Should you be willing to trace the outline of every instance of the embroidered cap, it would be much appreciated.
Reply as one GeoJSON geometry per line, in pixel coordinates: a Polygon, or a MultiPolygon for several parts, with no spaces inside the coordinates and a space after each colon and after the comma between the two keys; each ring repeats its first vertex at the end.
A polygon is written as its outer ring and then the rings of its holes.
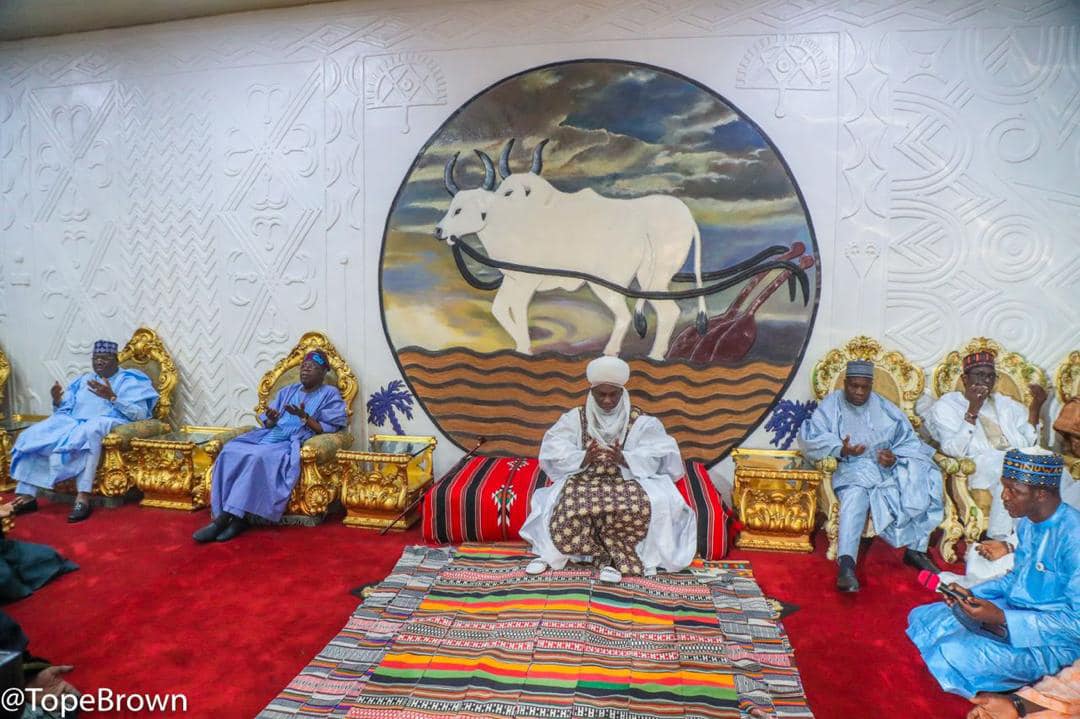
{"type": "Polygon", "coordinates": [[[1002,479],[1009,479],[1034,486],[1053,487],[1060,487],[1064,463],[1062,456],[1039,447],[1030,448],[1009,450],[1004,458],[1002,470],[1002,479]]]}
{"type": "Polygon", "coordinates": [[[972,368],[978,366],[988,366],[993,368],[995,365],[996,354],[990,351],[980,351],[966,355],[962,361],[963,371],[966,372],[972,368]]]}
{"type": "Polygon", "coordinates": [[[92,354],[98,355],[96,354],[116,355],[118,351],[118,344],[114,342],[106,340],[99,340],[94,343],[92,354]]]}
{"type": "Polygon", "coordinates": [[[845,373],[846,377],[862,377],[873,378],[874,374],[874,366],[873,362],[864,360],[852,360],[847,363],[845,373]]]}
{"type": "Polygon", "coordinates": [[[328,363],[326,356],[321,350],[315,350],[307,353],[304,358],[306,360],[310,360],[323,367],[326,367],[328,363]]]}

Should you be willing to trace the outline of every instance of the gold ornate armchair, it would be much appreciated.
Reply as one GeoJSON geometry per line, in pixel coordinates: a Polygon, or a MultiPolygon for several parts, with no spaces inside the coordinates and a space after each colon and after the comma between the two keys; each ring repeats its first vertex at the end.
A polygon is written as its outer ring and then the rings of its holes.
{"type": "MultiPolygon", "coordinates": [[[[922,370],[914,366],[898,351],[887,351],[875,340],[866,336],[857,336],[840,348],[831,350],[814,366],[811,377],[812,392],[819,401],[833,391],[843,387],[847,362],[853,360],[866,360],[874,363],[874,391],[901,408],[916,430],[922,425],[922,421],[915,411],[915,403],[923,392],[925,381],[922,370]]],[[[827,456],[816,464],[824,475],[819,487],[819,505],[826,517],[825,527],[829,542],[827,557],[835,560],[838,534],[839,503],[832,486],[832,474],[837,466],[837,459],[827,456]]],[[[955,561],[955,546],[962,533],[962,528],[957,518],[956,510],[946,490],[943,496],[944,516],[940,526],[943,531],[938,542],[939,549],[947,562],[955,561]]],[[[872,520],[869,516],[862,536],[869,537],[875,536],[872,520]]]]}
{"type": "MultiPolygon", "coordinates": [[[[303,443],[300,453],[301,468],[299,480],[293,490],[285,515],[298,515],[308,521],[321,520],[331,503],[340,496],[342,476],[336,454],[339,449],[347,449],[352,443],[353,437],[348,426],[343,431],[315,435],[303,443]]],[[[352,406],[359,390],[359,383],[354,373],[334,346],[323,333],[309,332],[302,336],[296,346],[269,371],[263,377],[258,386],[258,403],[255,409],[256,416],[264,412],[279,389],[299,380],[299,366],[308,352],[318,349],[326,353],[331,365],[325,381],[340,390],[345,402],[351,424],[352,406]]],[[[212,463],[229,437],[219,437],[206,445],[204,449],[212,463]]],[[[196,501],[207,504],[210,496],[211,468],[207,467],[201,491],[196,501]]],[[[249,426],[236,431],[234,435],[255,428],[249,426]]]]}
{"type": "MultiPolygon", "coordinates": [[[[1004,350],[1000,344],[986,337],[976,337],[969,341],[962,349],[951,351],[933,371],[932,388],[935,399],[953,391],[962,391],[963,358],[972,352],[994,351],[997,380],[993,391],[1006,395],[1026,405],[1030,404],[1032,397],[1028,384],[1047,385],[1047,379],[1044,371],[1026,360],[1022,355],[1004,350]]],[[[961,521],[965,540],[970,543],[977,542],[987,529],[992,496],[990,491],[969,488],[968,479],[976,470],[975,461],[969,457],[952,457],[938,452],[935,458],[948,476],[948,484],[961,521]]]]}
{"type": "MultiPolygon", "coordinates": [[[[14,489],[14,483],[10,481],[9,474],[10,464],[9,460],[10,454],[10,445],[11,441],[6,430],[0,427],[0,492],[6,492],[14,489]]],[[[4,352],[0,348],[0,424],[6,419],[3,409],[5,394],[10,373],[10,364],[4,352]]]]}
{"type": "MultiPolygon", "coordinates": [[[[1055,372],[1054,379],[1056,391],[1059,401],[1063,405],[1073,398],[1080,396],[1080,350],[1073,350],[1059,366],[1055,372]]],[[[1075,456],[1069,452],[1067,444],[1063,449],[1063,454],[1067,470],[1073,478],[1080,478],[1080,457],[1075,456]]]]}
{"type": "MultiPolygon", "coordinates": [[[[123,498],[134,486],[127,456],[133,439],[153,436],[169,431],[168,419],[172,406],[172,396],[178,381],[177,370],[171,356],[155,332],[143,326],[135,332],[118,354],[120,367],[142,370],[150,377],[160,396],[151,418],[118,426],[102,439],[102,456],[94,479],[93,493],[112,502],[123,498]]],[[[75,490],[73,479],[56,484],[54,491],[59,494],[73,494],[75,490]]],[[[11,419],[25,423],[43,420],[48,415],[13,415],[11,419]]],[[[4,445],[4,463],[10,463],[9,449],[14,437],[0,438],[4,445]]]]}

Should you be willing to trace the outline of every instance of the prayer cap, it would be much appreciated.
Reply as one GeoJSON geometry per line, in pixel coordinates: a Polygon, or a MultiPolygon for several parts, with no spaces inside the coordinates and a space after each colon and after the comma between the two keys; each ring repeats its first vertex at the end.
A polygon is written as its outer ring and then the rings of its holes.
{"type": "Polygon", "coordinates": [[[618,357],[602,356],[590,362],[587,367],[586,372],[587,380],[591,386],[606,384],[625,386],[629,378],[630,368],[628,364],[618,357]]]}
{"type": "Polygon", "coordinates": [[[1040,447],[1030,447],[1023,449],[1012,449],[1007,452],[1003,463],[1002,474],[1002,479],[1009,479],[1034,486],[1051,487],[1059,487],[1064,464],[1062,456],[1040,447]]]}
{"type": "Polygon", "coordinates": [[[305,355],[304,359],[312,361],[325,368],[328,364],[326,355],[320,350],[314,350],[309,352],[305,355]]]}
{"type": "Polygon", "coordinates": [[[873,362],[864,360],[852,360],[847,363],[846,368],[846,377],[865,377],[873,379],[874,373],[874,366],[873,362]]]}
{"type": "Polygon", "coordinates": [[[978,351],[970,354],[964,357],[962,363],[964,373],[975,366],[987,366],[994,367],[996,356],[992,351],[978,351]]]}
{"type": "Polygon", "coordinates": [[[118,344],[114,342],[106,340],[99,340],[94,343],[92,354],[99,354],[116,355],[118,351],[118,344]]]}
{"type": "Polygon", "coordinates": [[[1076,435],[1080,434],[1080,397],[1075,397],[1066,402],[1053,425],[1053,429],[1064,434],[1069,434],[1076,435]]]}

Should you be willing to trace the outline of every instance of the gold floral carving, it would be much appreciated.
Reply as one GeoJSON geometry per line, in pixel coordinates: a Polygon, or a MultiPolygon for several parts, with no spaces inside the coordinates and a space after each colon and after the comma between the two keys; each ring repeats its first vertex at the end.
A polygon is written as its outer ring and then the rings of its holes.
{"type": "MultiPolygon", "coordinates": [[[[963,358],[971,353],[988,351],[995,353],[995,367],[998,377],[994,390],[1027,405],[1031,404],[1032,396],[1028,384],[1047,385],[1046,373],[1018,353],[1005,350],[997,341],[984,337],[974,337],[960,349],[950,352],[933,371],[932,384],[934,396],[939,397],[952,391],[962,391],[963,358]]],[[[989,522],[988,510],[969,489],[968,479],[976,470],[974,459],[966,457],[951,457],[938,451],[935,458],[947,478],[947,493],[955,504],[953,513],[962,527],[961,535],[970,543],[978,540],[986,530],[989,522]]],[[[945,559],[953,561],[956,553],[952,551],[945,559]]]]}
{"type": "Polygon", "coordinates": [[[129,458],[135,483],[143,493],[142,506],[190,511],[209,505],[209,492],[206,483],[212,461],[224,442],[237,436],[248,428],[193,427],[187,426],[178,429],[177,436],[196,433],[217,435],[214,439],[201,445],[191,440],[154,438],[132,440],[129,458]],[[208,449],[212,444],[215,450],[212,458],[208,449]]]}
{"type": "Polygon", "coordinates": [[[923,371],[908,361],[899,351],[885,351],[879,342],[867,336],[857,336],[842,347],[830,351],[814,366],[811,377],[812,392],[819,401],[842,385],[847,363],[853,360],[861,360],[873,362],[875,366],[875,390],[903,409],[916,429],[921,426],[922,421],[915,412],[915,403],[923,393],[925,386],[925,377],[923,371]]]}
{"type": "Polygon", "coordinates": [[[343,473],[342,502],[348,512],[343,524],[359,527],[382,528],[392,525],[395,530],[405,530],[419,519],[419,506],[414,507],[405,517],[393,521],[420,497],[433,478],[433,452],[438,440],[429,436],[399,436],[377,435],[370,439],[373,444],[383,440],[395,440],[427,445],[416,455],[342,450],[336,454],[343,473]]]}
{"type": "Polygon", "coordinates": [[[733,454],[736,467],[733,497],[736,513],[745,526],[737,540],[737,545],[742,548],[788,551],[811,552],[813,547],[810,537],[813,530],[817,504],[817,493],[822,474],[817,469],[801,468],[802,460],[796,451],[736,449],[733,454]]]}
{"type": "Polygon", "coordinates": [[[2,410],[8,380],[10,376],[11,369],[9,361],[2,349],[0,349],[0,419],[4,419],[4,414],[2,410]]]}
{"type": "MultiPolygon", "coordinates": [[[[1068,356],[1058,367],[1055,373],[1054,381],[1059,400],[1063,404],[1073,397],[1080,396],[1080,350],[1073,350],[1068,356]]],[[[0,382],[2,382],[2,367],[0,367],[0,382]]]]}

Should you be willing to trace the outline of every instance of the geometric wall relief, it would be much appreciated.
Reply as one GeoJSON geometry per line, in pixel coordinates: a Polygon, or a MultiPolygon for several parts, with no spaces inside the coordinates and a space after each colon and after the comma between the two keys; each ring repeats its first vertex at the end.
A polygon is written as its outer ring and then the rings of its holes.
{"type": "Polygon", "coordinates": [[[262,373],[275,362],[285,341],[307,329],[306,324],[324,325],[325,319],[307,315],[319,303],[321,268],[325,260],[325,183],[319,171],[323,148],[323,63],[276,67],[272,76],[263,67],[258,80],[245,79],[237,110],[225,132],[222,159],[229,190],[218,212],[219,225],[227,235],[223,295],[228,304],[230,337],[225,349],[233,375],[231,394],[242,405],[254,403],[256,385],[262,373]]]}
{"type": "Polygon", "coordinates": [[[828,91],[832,76],[832,64],[826,52],[810,36],[789,36],[780,35],[761,39],[743,56],[737,71],[736,88],[776,90],[777,98],[774,114],[778,119],[786,115],[786,93],[794,91],[828,91]]]}
{"type": "Polygon", "coordinates": [[[1055,142],[1073,130],[1053,108],[1070,107],[1078,91],[1075,79],[1080,36],[1075,27],[1017,27],[929,32],[902,32],[891,35],[892,109],[898,127],[891,160],[891,200],[886,305],[887,334],[917,361],[933,361],[971,335],[987,335],[1049,368],[1080,332],[1080,320],[1066,307],[1056,310],[1066,294],[1055,282],[1061,276],[1080,278],[1076,236],[1075,172],[1055,142]]]}
{"type": "Polygon", "coordinates": [[[646,413],[661,414],[685,457],[714,464],[754,430],[790,384],[801,362],[816,316],[821,276],[817,242],[806,203],[779,149],[755,123],[712,89],[664,68],[629,61],[584,60],[552,63],[507,77],[484,89],[451,114],[420,151],[402,181],[385,224],[379,280],[383,326],[400,372],[435,425],[459,448],[485,435],[487,454],[534,455],[544,431],[567,408],[581,403],[584,365],[600,354],[620,356],[631,364],[630,396],[646,413]]]}
{"type": "Polygon", "coordinates": [[[42,316],[51,322],[53,332],[49,345],[44,354],[44,363],[55,378],[70,377],[85,371],[86,359],[94,340],[107,335],[108,328],[116,325],[125,299],[118,281],[116,227],[110,221],[99,234],[90,234],[81,230],[72,230],[65,233],[63,247],[52,252],[51,261],[42,271],[39,309],[42,316]]]}
{"type": "Polygon", "coordinates": [[[113,148],[102,130],[117,101],[117,88],[114,82],[68,87],[37,88],[29,94],[29,105],[34,110],[33,147],[35,202],[35,220],[41,222],[55,219],[66,222],[82,222],[90,216],[90,207],[99,204],[112,181],[110,164],[113,148]]]}
{"type": "Polygon", "coordinates": [[[149,84],[123,85],[120,95],[123,147],[122,171],[128,190],[120,243],[125,264],[126,304],[128,325],[152,327],[161,337],[178,365],[180,381],[174,417],[177,421],[198,424],[218,424],[227,421],[229,401],[225,395],[224,336],[218,277],[220,239],[214,228],[214,95],[211,91],[179,87],[174,89],[156,88],[149,84]]]}
{"type": "Polygon", "coordinates": [[[403,113],[401,133],[410,132],[409,113],[411,108],[445,105],[447,100],[446,81],[443,72],[430,57],[416,53],[401,53],[365,58],[364,71],[366,82],[366,106],[367,110],[399,108],[403,113]]]}

